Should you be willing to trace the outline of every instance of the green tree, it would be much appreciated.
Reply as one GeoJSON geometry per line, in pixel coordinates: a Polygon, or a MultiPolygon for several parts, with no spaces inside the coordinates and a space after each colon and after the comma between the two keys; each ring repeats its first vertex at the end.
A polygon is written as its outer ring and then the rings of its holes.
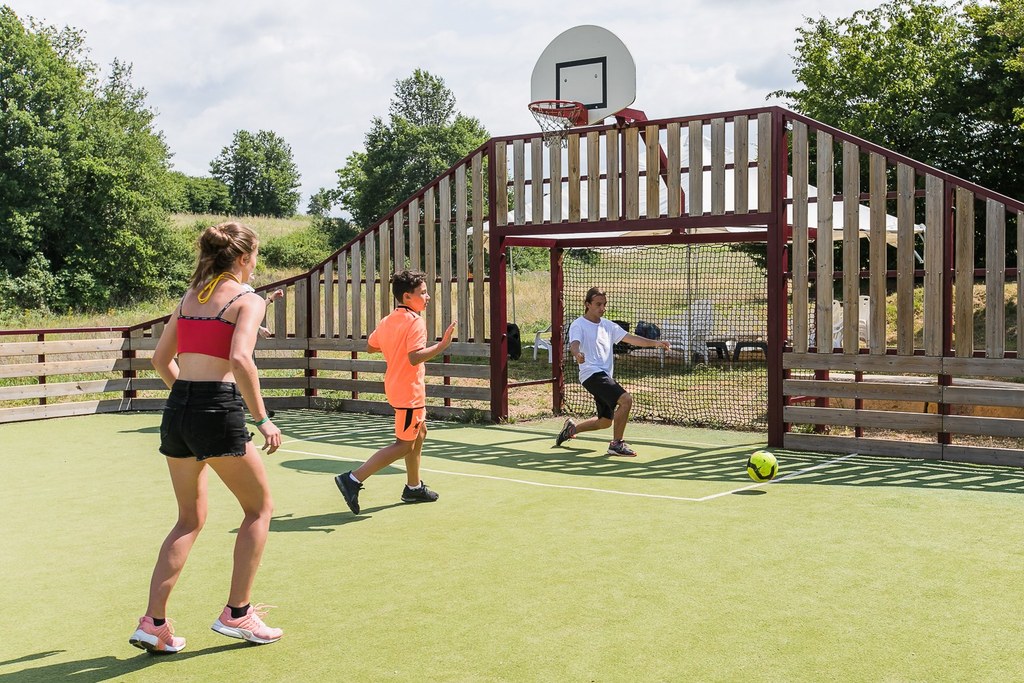
{"type": "Polygon", "coordinates": [[[417,68],[410,77],[396,81],[395,96],[390,105],[388,122],[376,116],[365,138],[365,150],[352,153],[338,172],[339,179],[337,201],[351,216],[357,226],[368,227],[431,180],[488,139],[489,135],[477,119],[463,115],[455,109],[456,99],[441,78],[417,68]]]}
{"type": "Polygon", "coordinates": [[[145,91],[133,87],[130,67],[115,60],[106,79],[99,78],[97,67],[86,58],[82,33],[67,28],[59,30],[30,21],[26,26],[8,6],[0,7],[0,308],[96,309],[166,294],[174,281],[183,279],[188,259],[170,231],[165,211],[174,188],[168,173],[169,154],[161,133],[153,128],[154,113],[145,106],[145,91]]]}
{"type": "Polygon", "coordinates": [[[797,33],[794,74],[801,86],[771,94],[788,98],[796,110],[822,121],[1011,196],[1024,196],[1024,134],[1014,113],[1024,100],[1021,0],[999,0],[995,3],[946,6],[935,0],[891,0],[875,9],[855,11],[850,17],[831,20],[824,17],[809,20],[797,33]]]}
{"type": "Polygon", "coordinates": [[[175,189],[171,206],[169,210],[180,213],[209,214],[230,215],[232,210],[229,188],[222,182],[214,178],[189,176],[183,173],[175,171],[170,174],[175,189]]]}
{"type": "Polygon", "coordinates": [[[313,217],[313,226],[326,235],[329,244],[335,249],[339,248],[356,236],[359,232],[345,218],[330,216],[330,211],[337,202],[338,190],[320,188],[310,199],[307,210],[307,214],[313,217]]]}
{"type": "Polygon", "coordinates": [[[261,130],[255,134],[240,129],[235,134],[231,144],[223,148],[218,156],[210,163],[211,175],[228,187],[233,210],[240,215],[257,215],[283,217],[294,215],[300,199],[300,194],[297,190],[300,182],[300,175],[293,160],[292,150],[285,140],[272,131],[261,130]]]}

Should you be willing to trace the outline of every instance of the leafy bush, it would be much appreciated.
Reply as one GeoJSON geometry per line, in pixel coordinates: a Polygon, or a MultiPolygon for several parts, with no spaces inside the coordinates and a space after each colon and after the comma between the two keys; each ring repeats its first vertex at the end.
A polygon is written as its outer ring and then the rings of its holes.
{"type": "Polygon", "coordinates": [[[267,267],[276,268],[297,268],[308,269],[320,263],[330,255],[333,251],[327,235],[315,227],[293,232],[286,235],[269,240],[260,246],[260,257],[267,267]]]}

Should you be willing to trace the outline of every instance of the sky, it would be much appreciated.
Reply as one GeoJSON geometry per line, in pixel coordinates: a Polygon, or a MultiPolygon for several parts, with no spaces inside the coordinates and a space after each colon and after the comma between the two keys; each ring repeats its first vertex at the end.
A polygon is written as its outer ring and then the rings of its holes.
{"type": "Polygon", "coordinates": [[[352,152],[361,150],[374,116],[386,118],[396,82],[422,68],[443,79],[456,98],[456,109],[479,120],[492,136],[533,132],[538,128],[527,108],[532,70],[539,56],[555,36],[576,25],[593,24],[610,30],[626,45],[637,66],[637,98],[632,106],[653,119],[744,109],[785,102],[765,98],[770,91],[794,87],[792,56],[798,27],[809,17],[839,18],[883,4],[878,0],[693,0],[640,4],[607,0],[559,3],[552,0],[416,0],[341,0],[6,0],[23,21],[32,16],[44,24],[84,31],[89,57],[107,72],[114,58],[133,65],[132,84],[147,91],[147,105],[158,114],[155,123],[170,147],[174,169],[195,176],[209,176],[209,164],[240,130],[273,130],[289,144],[301,177],[299,212],[304,212],[310,195],[320,188],[337,186],[337,171],[352,152]]]}

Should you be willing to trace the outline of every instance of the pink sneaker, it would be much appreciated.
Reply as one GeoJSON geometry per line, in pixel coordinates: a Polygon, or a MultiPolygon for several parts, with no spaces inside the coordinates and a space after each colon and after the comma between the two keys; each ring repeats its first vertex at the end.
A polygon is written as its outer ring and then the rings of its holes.
{"type": "Polygon", "coordinates": [[[231,608],[226,606],[219,617],[210,628],[221,634],[259,644],[266,644],[275,642],[281,638],[283,634],[282,629],[268,627],[261,619],[273,606],[260,604],[250,607],[245,615],[237,619],[231,617],[231,608]]]}
{"type": "Polygon", "coordinates": [[[160,626],[155,625],[152,618],[148,616],[140,618],[138,628],[129,639],[130,644],[141,649],[147,650],[151,653],[175,653],[185,649],[186,642],[184,638],[174,636],[174,632],[170,619],[160,626]]]}

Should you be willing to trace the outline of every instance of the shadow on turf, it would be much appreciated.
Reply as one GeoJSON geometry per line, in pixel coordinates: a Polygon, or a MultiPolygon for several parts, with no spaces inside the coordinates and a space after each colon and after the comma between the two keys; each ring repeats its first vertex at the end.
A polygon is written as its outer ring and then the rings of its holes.
{"type": "MultiPolygon", "coordinates": [[[[153,655],[140,652],[135,656],[124,659],[108,656],[65,662],[59,662],[7,674],[0,672],[0,678],[21,681],[38,681],[71,680],[81,683],[96,683],[113,679],[157,665],[173,666],[173,662],[177,662],[199,656],[214,654],[243,647],[251,647],[250,643],[240,642],[197,650],[187,650],[171,655],[153,655]]],[[[61,654],[65,650],[57,650],[38,653],[0,663],[0,667],[28,661],[33,661],[61,654]]],[[[169,669],[165,672],[173,678],[173,670],[169,669]]]]}
{"type": "MultiPolygon", "coordinates": [[[[635,459],[614,458],[604,454],[604,433],[593,439],[584,436],[558,448],[552,448],[554,433],[518,426],[480,425],[432,422],[424,453],[430,457],[502,467],[517,471],[545,471],[593,477],[618,477],[640,479],[702,480],[749,483],[744,466],[750,452],[761,445],[755,444],[717,446],[630,439],[642,455],[635,459]],[[477,430],[472,440],[486,439],[489,444],[463,443],[458,434],[459,430],[477,430]],[[643,453],[654,451],[669,454],[654,458],[643,453]]],[[[1024,493],[1024,473],[1018,468],[983,466],[944,461],[927,461],[869,456],[858,456],[817,468],[781,483],[856,486],[886,486],[1024,493]]],[[[275,421],[288,438],[309,442],[302,449],[313,450],[315,442],[359,449],[359,459],[394,440],[393,421],[391,417],[298,410],[279,413],[275,421]]],[[[776,449],[782,476],[832,462],[837,455],[793,452],[776,449]]],[[[332,460],[317,466],[310,458],[281,462],[282,466],[308,471],[336,472],[339,468],[332,460]]],[[[643,432],[639,423],[632,428],[634,435],[643,432]]]]}

